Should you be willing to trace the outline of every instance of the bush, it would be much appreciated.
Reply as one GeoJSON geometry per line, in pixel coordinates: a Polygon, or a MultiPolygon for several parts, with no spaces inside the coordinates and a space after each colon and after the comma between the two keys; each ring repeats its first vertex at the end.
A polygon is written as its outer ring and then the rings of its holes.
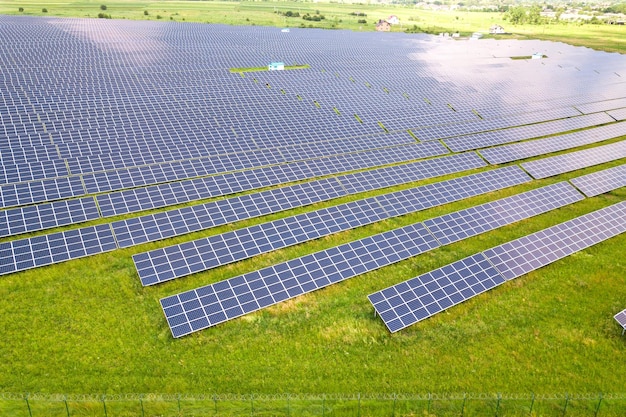
{"type": "Polygon", "coordinates": [[[97,17],[99,18],[106,19],[111,19],[111,15],[110,14],[100,13],[99,13],[97,17]]]}
{"type": "Polygon", "coordinates": [[[48,12],[47,8],[42,8],[42,13],[47,13],[48,12]]]}
{"type": "Polygon", "coordinates": [[[148,16],[149,14],[150,13],[146,10],[144,10],[143,14],[145,15],[143,16],[148,16]]]}
{"type": "Polygon", "coordinates": [[[107,6],[106,5],[102,5],[101,4],[100,9],[104,11],[107,10],[107,6]]]}
{"type": "Polygon", "coordinates": [[[360,24],[365,24],[368,22],[364,19],[359,19],[358,22],[360,24]]]}
{"type": "Polygon", "coordinates": [[[156,18],[158,19],[162,19],[162,16],[161,15],[157,15],[156,18]]]}
{"type": "Polygon", "coordinates": [[[17,10],[19,10],[19,12],[24,12],[24,9],[25,8],[21,7],[17,10]]]}

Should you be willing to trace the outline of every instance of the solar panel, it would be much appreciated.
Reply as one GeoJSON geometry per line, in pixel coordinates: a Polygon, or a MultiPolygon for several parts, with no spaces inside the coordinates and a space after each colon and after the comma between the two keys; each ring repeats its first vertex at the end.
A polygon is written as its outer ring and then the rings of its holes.
{"type": "Polygon", "coordinates": [[[113,234],[109,225],[97,225],[63,232],[0,243],[0,275],[11,273],[79,258],[113,250],[117,248],[113,234]]]}
{"type": "Polygon", "coordinates": [[[564,257],[610,238],[626,231],[626,202],[621,202],[524,237],[490,249],[484,252],[485,256],[501,273],[508,280],[516,278],[524,274],[549,264],[564,257]]]}
{"type": "Polygon", "coordinates": [[[515,185],[529,181],[530,177],[517,167],[513,166],[485,172],[356,201],[290,217],[189,242],[134,255],[133,259],[140,279],[143,285],[152,285],[248,258],[259,254],[286,247],[382,220],[515,185]]]}
{"type": "Polygon", "coordinates": [[[300,295],[307,293],[422,253],[439,246],[423,225],[418,223],[342,245],[203,287],[161,299],[161,304],[173,336],[177,338],[185,335],[261,309],[300,295]]]}
{"type": "Polygon", "coordinates": [[[559,207],[584,199],[582,195],[566,182],[562,182],[473,207],[424,221],[425,225],[442,245],[451,243],[492,230],[499,227],[546,212],[559,207]]]}
{"type": "Polygon", "coordinates": [[[608,100],[591,103],[580,105],[578,105],[575,107],[583,113],[589,113],[598,112],[615,109],[626,107],[626,98],[622,98],[614,100],[608,100]]]}
{"type": "Polygon", "coordinates": [[[391,333],[396,332],[447,309],[503,283],[504,279],[482,254],[479,253],[369,295],[368,298],[391,333]]]}
{"type": "Polygon", "coordinates": [[[99,213],[93,197],[79,198],[81,199],[66,200],[22,207],[0,211],[0,237],[10,236],[23,233],[30,232],[87,221],[99,218],[99,213]]]}
{"type": "Polygon", "coordinates": [[[64,177],[52,179],[37,180],[28,182],[9,184],[0,186],[0,208],[4,208],[69,198],[82,196],[86,194],[80,177],[64,177]]]}
{"type": "Polygon", "coordinates": [[[427,178],[430,178],[486,165],[480,157],[473,153],[467,155],[461,154],[370,171],[353,174],[296,185],[190,207],[163,212],[115,222],[112,225],[120,247],[127,247],[142,243],[161,239],[208,228],[269,213],[306,205],[344,195],[365,191],[427,178]]]}
{"type": "Polygon", "coordinates": [[[615,143],[596,147],[579,151],[542,159],[521,164],[522,167],[536,179],[544,178],[607,162],[626,157],[626,141],[621,141],[615,143]]]}
{"type": "Polygon", "coordinates": [[[573,148],[599,142],[621,136],[626,135],[626,122],[622,123],[618,123],[568,134],[542,139],[481,150],[479,153],[492,164],[498,164],[527,158],[573,148]]]}
{"type": "Polygon", "coordinates": [[[598,195],[626,186],[626,164],[618,166],[571,179],[570,182],[588,197],[592,197],[598,195]]]}
{"type": "Polygon", "coordinates": [[[379,291],[367,296],[391,333],[396,332],[501,284],[507,280],[515,278],[540,267],[626,231],[626,201],[599,210],[482,252],[379,291]]]}
{"type": "Polygon", "coordinates": [[[472,135],[467,135],[442,140],[453,152],[459,152],[474,149],[484,148],[496,145],[530,139],[587,127],[613,122],[614,120],[605,113],[597,113],[595,114],[585,115],[541,123],[486,132],[472,135]]]}
{"type": "Polygon", "coordinates": [[[616,120],[620,121],[622,120],[626,120],[626,108],[621,108],[623,109],[612,110],[607,112],[608,116],[609,115],[616,120]]]}
{"type": "Polygon", "coordinates": [[[614,318],[620,325],[623,329],[622,333],[623,335],[626,330],[626,309],[622,311],[616,314],[615,314],[614,318]]]}

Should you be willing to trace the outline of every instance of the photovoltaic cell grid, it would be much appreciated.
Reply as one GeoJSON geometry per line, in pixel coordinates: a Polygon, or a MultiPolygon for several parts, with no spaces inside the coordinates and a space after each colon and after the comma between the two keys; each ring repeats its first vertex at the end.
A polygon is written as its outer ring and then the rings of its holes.
{"type": "Polygon", "coordinates": [[[626,120],[626,108],[621,108],[623,109],[612,110],[607,112],[612,118],[619,121],[626,120]]]}
{"type": "Polygon", "coordinates": [[[584,199],[582,195],[567,182],[558,183],[466,209],[424,221],[424,224],[442,245],[448,244],[516,222],[584,199]]]}
{"type": "Polygon", "coordinates": [[[99,213],[93,197],[86,197],[84,198],[59,201],[5,210],[0,212],[0,237],[8,236],[35,231],[82,222],[99,218],[99,213]]]}
{"type": "Polygon", "coordinates": [[[352,174],[348,174],[332,179],[319,180],[311,183],[304,183],[253,194],[217,201],[190,207],[137,217],[112,223],[113,229],[120,247],[127,247],[142,243],[179,235],[266,214],[327,200],[333,198],[429,178],[486,166],[485,162],[474,153],[454,155],[352,174]]]}
{"type": "Polygon", "coordinates": [[[478,152],[491,164],[498,164],[527,158],[591,144],[626,135],[626,122],[622,122],[583,131],[520,143],[481,150],[478,152]]]}
{"type": "Polygon", "coordinates": [[[327,250],[319,252],[203,287],[161,299],[161,304],[174,337],[179,337],[209,327],[297,296],[353,277],[362,273],[376,269],[435,248],[438,244],[422,224],[415,224],[349,243],[327,250]]]}
{"type": "MultiPolygon", "coordinates": [[[[522,216],[529,217],[548,210],[578,201],[582,196],[566,183],[560,183],[526,193],[519,196],[513,196],[500,201],[510,201],[514,206],[516,202],[519,207],[532,207],[525,211],[519,209],[514,213],[524,213],[520,215],[508,215],[509,222],[520,220],[522,216]],[[536,208],[531,206],[544,207],[536,208]]],[[[184,304],[185,299],[194,297],[194,291],[177,295],[162,300],[162,304],[173,334],[177,337],[228,320],[237,316],[231,316],[219,310],[221,297],[211,297],[211,314],[218,314],[220,321],[213,322],[202,316],[199,323],[196,327],[188,322],[198,319],[202,311],[196,311],[193,316],[186,315],[187,308],[184,304]],[[168,310],[167,306],[176,306],[172,311],[168,310]],[[170,316],[176,316],[174,320],[170,321],[170,316]],[[182,326],[179,330],[173,327],[182,326]]],[[[497,278],[504,280],[493,268],[489,269],[482,267],[480,271],[489,273],[486,278],[477,273],[475,277],[464,282],[471,288],[461,287],[458,292],[452,299],[461,301],[500,283],[497,278]],[[473,282],[474,278],[479,279],[481,283],[473,282]]],[[[384,261],[378,260],[372,263],[369,252],[359,252],[359,260],[352,263],[352,268],[357,271],[356,275],[384,266],[384,261]]],[[[393,246],[384,250],[388,264],[402,260],[407,258],[406,248],[402,246],[393,246]],[[399,248],[401,252],[396,252],[399,248]]],[[[430,308],[432,314],[436,313],[436,308],[449,305],[443,300],[440,304],[433,304],[430,308]]],[[[422,228],[424,224],[419,223],[395,230],[399,231],[409,228],[417,227],[422,228]]],[[[280,271],[284,270],[287,263],[270,267],[280,271]]],[[[350,243],[339,247],[320,252],[334,252],[340,248],[349,247],[350,243]]],[[[315,270],[314,275],[319,279],[325,276],[315,270]]],[[[283,276],[276,278],[272,277],[273,282],[282,282],[283,276]]],[[[466,260],[460,261],[459,266],[468,267],[466,260]]],[[[379,240],[384,234],[372,236],[372,239],[379,240]]],[[[191,308],[198,310],[198,304],[194,303],[191,308]]],[[[506,222],[502,222],[493,228],[501,226],[506,222]]],[[[243,313],[238,309],[239,315],[245,314],[245,308],[243,313]]],[[[224,281],[213,285],[224,285],[224,281]]],[[[477,230],[476,234],[487,230],[477,230]]],[[[482,207],[494,207],[486,204],[482,207]]],[[[476,273],[473,265],[470,269],[476,273]]],[[[470,217],[474,214],[470,213],[466,216],[470,217]]],[[[433,247],[439,245],[432,242],[433,247]]],[[[311,291],[319,287],[311,287],[311,291]]],[[[262,296],[268,296],[263,291],[262,296]]],[[[499,205],[505,207],[507,203],[499,205]]],[[[444,215],[439,219],[445,219],[444,215]]],[[[292,278],[288,274],[287,279],[292,278]]],[[[374,256],[375,260],[379,258],[374,256]]],[[[479,262],[480,266],[484,264],[479,262]]],[[[203,310],[207,315],[209,313],[203,310]]]]}
{"type": "Polygon", "coordinates": [[[438,143],[436,144],[418,144],[400,149],[378,151],[375,155],[369,152],[284,164],[263,168],[201,178],[179,182],[173,182],[145,188],[141,188],[100,195],[96,197],[103,217],[105,217],[167,206],[207,198],[220,196],[253,189],[326,175],[339,174],[346,171],[369,168],[387,164],[405,162],[410,160],[443,155],[448,153],[444,146],[438,143]]]}
{"type": "Polygon", "coordinates": [[[595,114],[585,115],[536,124],[491,131],[472,135],[468,135],[444,139],[443,142],[454,152],[460,152],[468,150],[483,148],[496,145],[530,139],[587,127],[613,122],[614,120],[605,113],[597,113],[595,114]]]}
{"type": "Polygon", "coordinates": [[[513,279],[564,257],[622,233],[626,230],[626,202],[621,202],[613,205],[516,240],[504,244],[485,251],[485,255],[507,280],[513,279]]]}
{"type": "Polygon", "coordinates": [[[148,252],[134,255],[133,259],[140,279],[144,286],[163,282],[251,257],[263,253],[282,248],[404,214],[523,183],[532,179],[516,166],[478,173],[434,184],[427,185],[352,202],[258,225],[148,252]]]}
{"type": "Polygon", "coordinates": [[[626,186],[626,164],[599,171],[586,175],[571,179],[570,182],[580,190],[588,197],[592,197],[626,186]]]}
{"type": "Polygon", "coordinates": [[[2,243],[0,243],[0,275],[6,274],[69,260],[97,254],[113,250],[117,248],[113,234],[109,225],[99,225],[94,227],[89,227],[41,236],[2,243]]]}
{"type": "Polygon", "coordinates": [[[615,314],[614,318],[623,329],[622,333],[623,335],[625,331],[626,333],[626,309],[622,311],[616,314],[615,314]]]}
{"type": "Polygon", "coordinates": [[[521,166],[535,178],[540,179],[567,172],[619,159],[626,157],[626,141],[620,141],[620,142],[556,156],[520,164],[521,166]]]}
{"type": "Polygon", "coordinates": [[[387,327],[392,333],[403,329],[419,321],[423,320],[503,283],[504,279],[482,254],[478,253],[438,269],[429,272],[378,292],[369,295],[368,298],[387,327]]]}
{"type": "Polygon", "coordinates": [[[374,293],[368,296],[370,301],[390,332],[396,332],[501,284],[508,280],[515,278],[626,231],[626,202],[622,202],[558,225],[482,252],[374,293]]]}

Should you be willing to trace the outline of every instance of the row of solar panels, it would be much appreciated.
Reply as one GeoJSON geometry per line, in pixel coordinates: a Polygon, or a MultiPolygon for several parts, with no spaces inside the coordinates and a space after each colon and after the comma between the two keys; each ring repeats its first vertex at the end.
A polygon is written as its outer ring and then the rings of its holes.
{"type": "MultiPolygon", "coordinates": [[[[95,245],[94,253],[129,246],[204,229],[246,218],[254,217],[335,197],[446,174],[483,166],[485,162],[472,153],[428,160],[366,172],[350,174],[338,178],[303,184],[206,204],[115,222],[110,225],[103,225],[8,242],[0,244],[1,273],[6,274],[86,255],[86,248],[95,245]],[[89,239],[67,242],[67,235],[76,239],[75,233],[89,232],[89,239]],[[79,251],[74,255],[71,249],[75,245],[79,251]],[[57,251],[61,258],[55,257],[57,251]]],[[[613,144],[530,162],[523,164],[524,168],[538,178],[547,176],[545,167],[549,167],[549,175],[626,157],[626,140],[613,144]],[[621,147],[619,152],[614,152],[617,146],[621,147]],[[595,156],[599,153],[603,156],[599,159],[595,156]],[[560,170],[554,168],[558,165],[560,170]]],[[[381,196],[365,202],[350,204],[350,210],[356,210],[361,203],[361,211],[368,213],[373,202],[378,206],[377,215],[379,219],[414,211],[426,206],[421,206],[411,202],[422,193],[438,195],[432,187],[418,188],[412,190],[381,196]]],[[[52,207],[47,212],[37,212],[31,217],[17,216],[7,219],[7,227],[17,227],[28,219],[40,223],[44,220],[51,224],[74,218],[59,216],[60,210],[52,207]]],[[[73,209],[85,210],[85,218],[96,209],[82,201],[74,203],[73,209]]],[[[147,275],[146,282],[155,282],[153,276],[158,267],[143,268],[139,275],[147,275]]],[[[610,186],[624,181],[623,170],[616,169],[615,179],[609,182],[610,186]]],[[[449,191],[439,201],[454,200],[454,193],[449,191]]],[[[468,179],[452,180],[458,186],[468,179]]],[[[364,217],[363,224],[377,220],[364,217]]],[[[473,194],[461,188],[461,195],[473,194]]],[[[501,184],[506,184],[508,180],[500,178],[501,184]]],[[[430,204],[438,202],[436,197],[430,204]]]]}
{"type": "MultiPolygon", "coordinates": [[[[582,195],[566,182],[562,182],[486,204],[375,235],[202,287],[164,298],[161,304],[174,337],[179,337],[226,321],[300,295],[409,258],[449,243],[512,223],[584,199],[582,195]]],[[[622,202],[599,211],[508,243],[427,274],[422,281],[417,279],[371,295],[370,299],[391,331],[396,331],[474,296],[522,274],[545,265],[571,253],[626,231],[626,202],[622,202]],[[434,278],[436,285],[428,285],[434,278]],[[396,296],[409,292],[406,297],[396,296]]],[[[178,253],[162,251],[160,255],[173,255],[169,262],[158,264],[165,269],[164,278],[171,279],[171,271],[189,270],[199,263],[199,259],[206,259],[206,253],[194,254],[190,245],[180,245],[182,250],[178,253]]],[[[604,186],[601,177],[607,173],[602,171],[585,178],[585,183],[592,186],[591,195],[595,185],[604,186]]],[[[136,260],[141,267],[147,264],[146,256],[136,255],[136,260]]],[[[623,165],[618,176],[623,184],[623,165]]],[[[215,253],[224,255],[224,251],[219,249],[215,253]]]]}
{"type": "MultiPolygon", "coordinates": [[[[7,236],[77,223],[98,218],[178,204],[209,197],[222,195],[300,179],[310,178],[331,172],[329,166],[339,166],[343,168],[333,173],[380,165],[382,160],[369,158],[360,160],[351,159],[349,165],[334,163],[322,166],[316,165],[300,165],[298,170],[288,169],[289,165],[266,168],[263,177],[254,171],[245,171],[219,177],[210,177],[189,181],[96,196],[100,214],[92,197],[48,203],[0,211],[0,215],[7,220],[5,228],[0,231],[0,236],[7,236]]],[[[491,164],[521,159],[540,154],[558,151],[601,141],[626,134],[626,123],[619,123],[587,131],[493,148],[479,151],[491,164]]],[[[379,175],[384,172],[416,170],[423,171],[435,176],[448,171],[442,164],[454,168],[459,160],[461,170],[484,165],[482,161],[469,154],[375,171],[379,175]]],[[[624,154],[623,141],[618,143],[560,157],[565,163],[555,164],[554,169],[558,172],[564,166],[575,167],[589,163],[601,163],[624,154]]],[[[399,148],[399,152],[388,157],[382,162],[389,163],[445,154],[445,150],[434,142],[414,146],[422,152],[406,152],[406,148],[399,148]]],[[[351,193],[379,188],[380,184],[369,182],[367,187],[356,188],[347,184],[365,183],[362,178],[365,174],[361,173],[338,178],[339,182],[351,193]]],[[[551,162],[538,168],[538,162],[533,162],[528,165],[535,176],[551,176],[551,162]]],[[[46,189],[26,188],[30,193],[39,192],[43,201],[52,199],[53,195],[46,193],[46,189]]],[[[419,176],[404,174],[403,181],[418,180],[419,176]]],[[[23,197],[29,195],[18,188],[14,189],[23,197]]],[[[56,195],[63,198],[58,190],[56,195]]]]}
{"type": "MultiPolygon", "coordinates": [[[[46,162],[26,164],[27,170],[6,172],[12,168],[6,165],[0,171],[6,179],[22,175],[26,177],[44,177],[48,175],[57,177],[53,179],[39,179],[27,182],[5,184],[0,186],[2,207],[9,207],[111,191],[168,182],[238,170],[266,166],[271,170],[277,170],[283,168],[280,164],[291,158],[319,156],[321,145],[303,154],[292,154],[286,157],[269,151],[264,154],[260,152],[230,155],[230,164],[226,164],[225,158],[208,158],[183,161],[176,163],[151,165],[129,169],[106,171],[78,176],[63,177],[62,175],[67,166],[60,162],[46,162]],[[215,165],[223,162],[222,166],[215,165]]],[[[358,153],[303,162],[311,172],[310,177],[406,160],[446,153],[441,145],[434,151],[425,144],[417,144],[398,148],[386,148],[364,153],[358,153]],[[347,158],[356,158],[355,163],[348,167],[331,167],[333,161],[340,165],[347,158]],[[321,170],[309,167],[317,165],[322,162],[326,165],[321,170]]],[[[623,134],[624,123],[618,123],[575,135],[579,138],[570,135],[567,139],[572,143],[560,145],[560,149],[576,146],[576,142],[591,143],[623,134]]],[[[523,149],[532,150],[534,145],[522,144],[514,146],[483,150],[487,159],[491,157],[499,161],[505,160],[503,154],[512,154],[511,149],[515,149],[519,154],[523,154],[523,149]]],[[[330,154],[339,151],[335,143],[326,143],[326,152],[330,154]]],[[[554,148],[554,140],[547,139],[543,142],[548,149],[554,148]]],[[[568,124],[560,123],[560,127],[570,128],[576,125],[577,120],[568,124]]],[[[593,123],[606,120],[600,117],[587,122],[593,123]]],[[[203,180],[213,181],[217,177],[207,177],[203,180]]],[[[249,171],[241,171],[238,175],[247,175],[249,171]]],[[[552,132],[550,124],[545,132],[552,132]]],[[[285,178],[282,182],[288,182],[291,178],[285,178]]],[[[105,199],[109,195],[97,197],[105,199]]],[[[384,142],[380,145],[394,144],[384,142]]]]}

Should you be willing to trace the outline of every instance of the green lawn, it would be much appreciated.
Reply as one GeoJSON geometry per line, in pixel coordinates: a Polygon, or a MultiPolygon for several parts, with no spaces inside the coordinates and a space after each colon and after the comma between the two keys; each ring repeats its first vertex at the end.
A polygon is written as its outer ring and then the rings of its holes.
{"type": "MultiPolygon", "coordinates": [[[[626,342],[612,316],[626,307],[626,233],[513,281],[391,336],[365,297],[372,292],[491,247],[626,199],[626,188],[621,189],[439,249],[177,340],[172,338],[158,299],[369,235],[624,163],[623,160],[542,180],[374,224],[148,288],[141,287],[131,258],[133,254],[352,200],[453,177],[439,178],[345,198],[109,253],[0,277],[0,358],[0,392],[70,393],[225,393],[248,394],[483,392],[488,393],[626,393],[626,342]]],[[[273,9],[326,14],[325,28],[342,19],[341,26],[359,30],[351,11],[366,10],[368,23],[362,30],[371,30],[374,19],[395,13],[408,25],[471,32],[501,21],[498,14],[468,13],[444,14],[397,7],[313,3],[107,2],[107,11],[115,18],[140,19],[166,19],[237,24],[299,26],[303,19],[280,17],[273,9]]],[[[512,28],[521,37],[532,36],[583,43],[603,50],[625,50],[626,27],[582,26],[548,26],[543,33],[530,33],[531,27],[512,28]],[[596,34],[605,33],[600,44],[596,34]]],[[[17,7],[24,7],[24,14],[39,14],[43,6],[51,16],[96,16],[100,11],[100,2],[54,3],[6,0],[0,4],[0,13],[18,14],[17,7]]],[[[7,415],[26,415],[24,403],[0,402],[7,415]]],[[[85,415],[103,415],[100,403],[86,407],[85,415]]],[[[57,402],[59,416],[66,412],[62,402],[57,402]]],[[[562,415],[558,407],[546,414],[562,415]]]]}

